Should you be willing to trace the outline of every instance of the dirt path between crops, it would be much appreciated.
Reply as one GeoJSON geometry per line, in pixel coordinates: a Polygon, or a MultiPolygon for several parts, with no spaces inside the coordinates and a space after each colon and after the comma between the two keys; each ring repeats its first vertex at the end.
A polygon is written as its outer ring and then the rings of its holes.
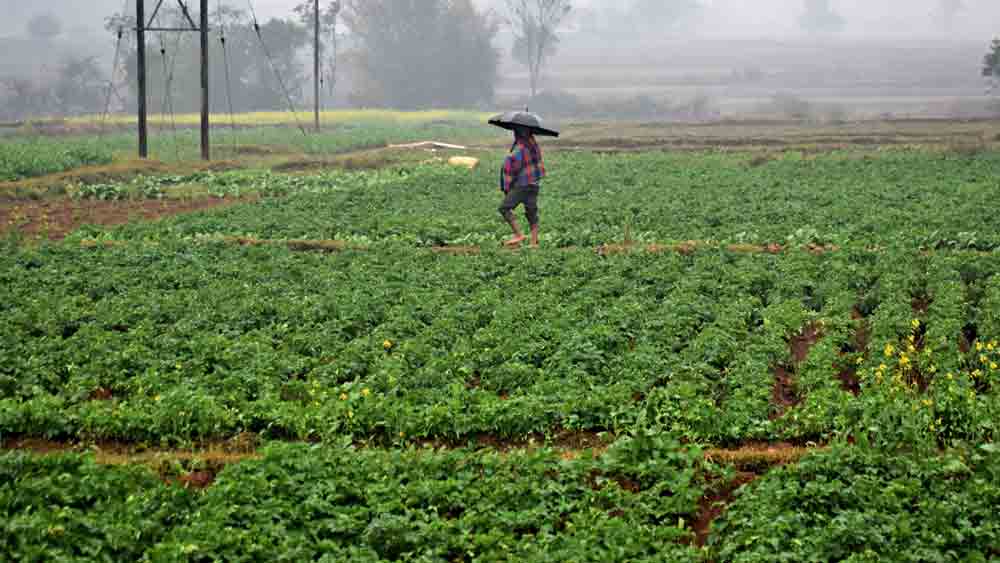
{"type": "Polygon", "coordinates": [[[114,226],[136,221],[154,221],[165,217],[252,202],[254,198],[224,199],[206,197],[187,200],[164,199],[160,200],[130,200],[116,201],[74,200],[60,199],[14,202],[0,202],[0,236],[16,231],[28,238],[40,238],[54,241],[61,240],[74,231],[85,225],[114,226]]]}
{"type": "MultiPolygon", "coordinates": [[[[49,455],[73,452],[91,452],[97,463],[107,465],[145,465],[157,473],[163,482],[200,490],[211,486],[220,472],[229,465],[260,458],[258,436],[246,433],[228,440],[203,443],[187,449],[165,449],[147,448],[134,444],[107,441],[89,444],[33,438],[9,438],[0,446],[0,451],[23,451],[41,455],[49,455]]],[[[707,461],[729,466],[737,470],[733,478],[713,483],[700,500],[692,521],[692,543],[700,548],[706,544],[712,532],[713,522],[722,515],[734,499],[738,490],[751,483],[774,467],[795,463],[810,452],[822,450],[824,446],[802,447],[787,443],[748,443],[740,447],[707,449],[703,454],[707,461]]],[[[584,455],[601,456],[615,437],[592,431],[560,431],[547,440],[541,435],[520,440],[513,440],[487,435],[477,435],[469,438],[465,443],[434,441],[417,442],[425,447],[437,449],[473,446],[478,449],[497,451],[504,454],[543,447],[552,447],[563,460],[572,460],[584,455]]],[[[618,484],[627,490],[638,490],[626,480],[618,484]]],[[[359,443],[357,447],[371,447],[359,443]]]]}
{"type": "Polygon", "coordinates": [[[772,395],[772,402],[775,409],[771,415],[772,419],[780,418],[789,409],[797,405],[802,399],[797,389],[797,369],[808,357],[810,350],[822,337],[820,325],[813,323],[808,323],[797,334],[790,338],[788,343],[789,355],[788,363],[777,364],[772,368],[774,375],[774,385],[772,395]]]}

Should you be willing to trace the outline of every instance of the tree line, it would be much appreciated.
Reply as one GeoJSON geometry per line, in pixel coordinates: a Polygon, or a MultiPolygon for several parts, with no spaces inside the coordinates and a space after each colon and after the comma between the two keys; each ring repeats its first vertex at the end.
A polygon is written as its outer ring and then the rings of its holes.
{"type": "MultiPolygon", "coordinates": [[[[696,20],[706,7],[702,0],[633,0],[590,10],[575,10],[571,0],[503,0],[495,9],[480,9],[470,0],[323,0],[320,25],[324,94],[329,100],[335,93],[355,106],[413,108],[486,106],[493,103],[501,53],[496,46],[499,31],[508,30],[512,37],[512,56],[527,69],[531,98],[539,94],[546,65],[559,48],[561,30],[571,18],[583,31],[601,21],[603,26],[633,33],[669,32],[696,20]],[[342,89],[338,78],[349,65],[351,83],[342,89]]],[[[212,34],[211,102],[216,111],[231,107],[238,112],[288,109],[288,101],[298,105],[309,99],[313,76],[308,60],[313,38],[313,1],[301,0],[288,15],[259,22],[245,10],[226,3],[219,4],[210,15],[212,34]]],[[[118,110],[134,110],[137,97],[137,49],[133,14],[115,14],[106,20],[106,31],[121,36],[112,76],[94,58],[67,56],[52,79],[42,82],[25,78],[5,78],[0,83],[7,91],[4,113],[21,115],[99,113],[109,106],[118,110]]],[[[197,111],[199,102],[199,41],[196,33],[154,32],[147,33],[147,73],[150,111],[156,113],[197,111]]],[[[846,25],[829,0],[802,0],[801,27],[814,33],[835,33],[846,25]]],[[[27,32],[40,41],[53,41],[61,34],[61,22],[53,15],[40,15],[27,22],[27,32]]],[[[187,19],[176,4],[167,2],[156,14],[156,26],[184,27],[187,19]]],[[[936,15],[948,20],[966,8],[961,0],[940,0],[936,15]]],[[[995,44],[986,60],[984,75],[994,78],[998,76],[995,44]]]]}

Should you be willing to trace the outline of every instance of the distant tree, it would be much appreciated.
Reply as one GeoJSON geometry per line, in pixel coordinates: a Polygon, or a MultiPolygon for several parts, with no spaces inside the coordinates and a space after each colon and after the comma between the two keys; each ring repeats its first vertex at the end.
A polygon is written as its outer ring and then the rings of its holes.
{"type": "Polygon", "coordinates": [[[955,18],[965,7],[964,0],[938,0],[938,4],[932,15],[937,25],[945,29],[950,28],[955,18]]]}
{"type": "Polygon", "coordinates": [[[55,16],[51,14],[40,14],[31,18],[27,24],[27,30],[30,36],[37,39],[46,40],[50,40],[58,36],[62,33],[62,25],[59,19],[55,16]]]}
{"type": "Polygon", "coordinates": [[[991,81],[991,90],[995,89],[997,81],[1000,80],[1000,39],[994,39],[991,44],[989,51],[984,57],[982,69],[982,75],[991,81]]]}
{"type": "MultiPolygon", "coordinates": [[[[1000,39],[994,39],[991,44],[989,51],[984,57],[982,69],[982,75],[988,80],[988,94],[996,95],[1000,84],[1000,39]]],[[[990,109],[995,112],[1000,112],[1000,102],[995,98],[990,104],[990,109]]]]}
{"type": "Polygon", "coordinates": [[[95,113],[102,110],[102,91],[106,86],[106,81],[95,57],[68,56],[61,64],[58,77],[53,87],[53,96],[62,115],[70,114],[95,113]]]}
{"type": "Polygon", "coordinates": [[[637,29],[648,32],[654,30],[663,31],[677,28],[697,17],[704,10],[704,5],[699,0],[637,0],[633,6],[631,13],[631,18],[637,29]]]}
{"type": "MultiPolygon", "coordinates": [[[[342,0],[335,0],[325,3],[321,2],[320,9],[320,22],[321,50],[325,67],[322,78],[328,87],[330,95],[334,95],[336,82],[338,46],[337,27],[339,15],[343,7],[342,0]]],[[[303,0],[294,9],[301,24],[308,30],[310,42],[313,38],[315,7],[313,0],[303,0]]]]}
{"type": "Polygon", "coordinates": [[[805,30],[811,33],[832,33],[841,31],[845,26],[846,22],[844,18],[832,9],[830,5],[830,0],[805,0],[805,10],[799,21],[801,27],[805,30]]]}
{"type": "Polygon", "coordinates": [[[513,55],[517,61],[528,67],[529,73],[531,96],[536,96],[539,89],[542,73],[547,59],[555,54],[559,41],[557,29],[572,10],[569,0],[507,0],[511,24],[515,39],[513,50],[513,55]]]}
{"type": "Polygon", "coordinates": [[[498,30],[496,23],[487,15],[477,10],[471,0],[345,0],[343,18],[358,45],[353,57],[362,73],[360,100],[364,104],[408,108],[435,106],[469,106],[493,100],[498,64],[498,55],[492,43],[498,30]]]}
{"type": "MultiPolygon", "coordinates": [[[[232,92],[234,110],[241,111],[286,109],[288,104],[268,60],[264,56],[254,29],[245,12],[223,3],[212,12],[209,19],[215,29],[221,22],[226,38],[226,57],[223,61],[221,43],[214,38],[211,43],[213,67],[210,89],[212,108],[228,108],[227,93],[232,92]],[[227,90],[226,73],[222,66],[224,61],[228,67],[230,83],[227,90]]],[[[171,101],[175,112],[198,111],[200,97],[199,44],[193,34],[149,33],[147,37],[147,73],[150,113],[160,113],[167,109],[164,104],[171,101]]],[[[309,42],[306,29],[293,20],[272,19],[261,25],[261,34],[273,59],[275,68],[294,98],[300,98],[305,76],[300,58],[301,50],[309,42]]],[[[134,108],[137,95],[137,47],[134,34],[128,31],[134,27],[134,18],[128,15],[116,14],[106,19],[105,28],[114,35],[122,28],[125,32],[121,55],[122,81],[127,86],[129,109],[134,108]]],[[[159,23],[167,27],[182,26],[186,20],[176,7],[165,2],[158,16],[159,23]]]]}
{"type": "Polygon", "coordinates": [[[0,78],[0,85],[7,94],[3,104],[0,104],[0,111],[5,119],[19,119],[27,117],[40,116],[47,114],[51,109],[51,93],[49,89],[28,78],[20,77],[0,78]]]}

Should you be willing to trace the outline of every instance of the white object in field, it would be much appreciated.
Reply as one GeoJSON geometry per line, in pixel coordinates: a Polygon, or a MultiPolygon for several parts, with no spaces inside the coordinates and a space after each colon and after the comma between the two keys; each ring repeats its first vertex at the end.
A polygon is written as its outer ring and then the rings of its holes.
{"type": "Polygon", "coordinates": [[[453,149],[456,150],[467,150],[466,146],[444,143],[433,141],[424,141],[415,143],[394,145],[389,145],[388,148],[393,149],[406,149],[429,148],[453,149]]]}
{"type": "Polygon", "coordinates": [[[469,168],[469,170],[473,170],[477,168],[480,162],[479,158],[469,157],[457,156],[449,159],[448,164],[452,166],[469,168]]]}

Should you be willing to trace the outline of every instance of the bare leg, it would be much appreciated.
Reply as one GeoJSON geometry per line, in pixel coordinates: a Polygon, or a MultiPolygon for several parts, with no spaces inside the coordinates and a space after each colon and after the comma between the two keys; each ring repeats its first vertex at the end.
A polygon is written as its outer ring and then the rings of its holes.
{"type": "Polygon", "coordinates": [[[526,238],[521,231],[515,217],[509,212],[506,217],[507,221],[511,228],[513,233],[513,237],[504,243],[507,246],[516,246],[523,242],[526,238]]]}
{"type": "Polygon", "coordinates": [[[538,224],[533,224],[535,225],[531,225],[531,246],[535,247],[539,246],[539,228],[538,224]]]}

